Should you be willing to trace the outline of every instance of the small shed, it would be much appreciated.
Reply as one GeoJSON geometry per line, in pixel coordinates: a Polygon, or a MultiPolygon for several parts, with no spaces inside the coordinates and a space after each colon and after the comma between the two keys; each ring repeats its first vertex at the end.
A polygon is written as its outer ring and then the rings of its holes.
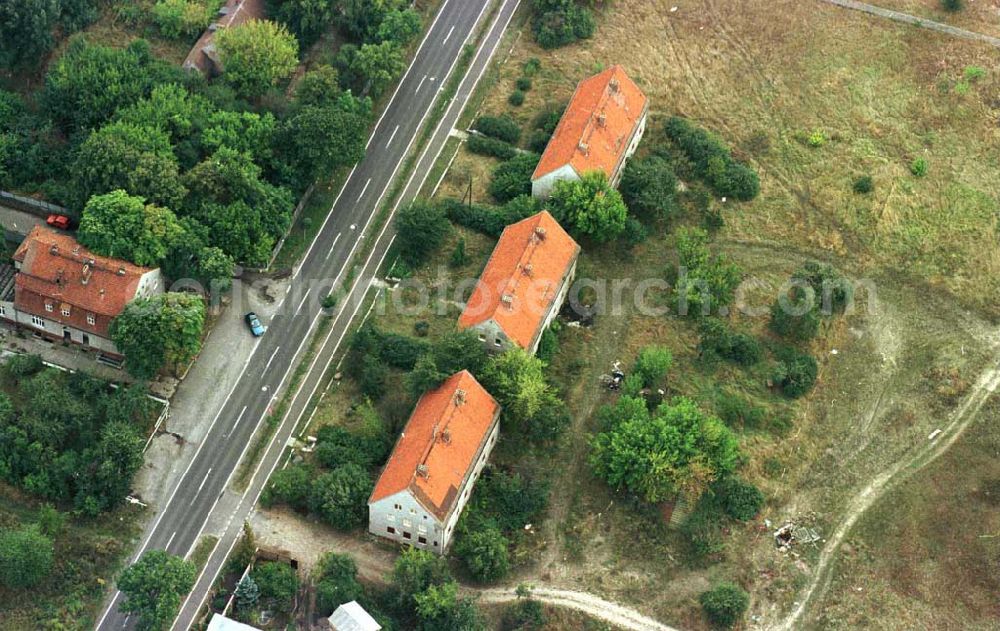
{"type": "Polygon", "coordinates": [[[261,631],[255,627],[231,619],[217,613],[212,616],[206,631],[261,631]]]}
{"type": "Polygon", "coordinates": [[[328,621],[331,631],[379,631],[382,627],[375,620],[360,604],[355,601],[350,601],[339,606],[335,612],[329,617],[328,621]]]}

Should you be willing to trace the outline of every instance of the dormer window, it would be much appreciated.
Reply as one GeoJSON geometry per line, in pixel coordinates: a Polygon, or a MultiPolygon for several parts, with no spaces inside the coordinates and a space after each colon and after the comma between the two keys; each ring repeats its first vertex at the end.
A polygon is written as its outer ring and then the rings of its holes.
{"type": "Polygon", "coordinates": [[[71,313],[71,308],[67,305],[63,305],[61,308],[61,313],[63,317],[70,317],[71,313]]]}
{"type": "Polygon", "coordinates": [[[88,314],[87,317],[87,324],[92,326],[96,325],[96,318],[94,314],[88,314]]]}
{"type": "Polygon", "coordinates": [[[46,312],[53,312],[54,308],[53,303],[48,301],[46,301],[44,307],[46,312]]]}

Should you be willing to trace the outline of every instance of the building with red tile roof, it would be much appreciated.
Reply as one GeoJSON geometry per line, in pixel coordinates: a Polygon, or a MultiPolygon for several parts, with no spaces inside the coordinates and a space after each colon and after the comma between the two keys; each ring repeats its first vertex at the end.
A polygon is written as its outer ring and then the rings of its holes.
{"type": "Polygon", "coordinates": [[[214,76],[222,73],[222,65],[215,45],[214,38],[216,31],[222,28],[230,28],[238,26],[252,19],[262,19],[266,17],[266,11],[265,0],[227,0],[224,6],[219,9],[218,19],[209,26],[192,48],[182,66],[183,68],[197,70],[208,76],[214,76]]]}
{"type": "Polygon", "coordinates": [[[556,316],[567,294],[575,272],[580,247],[547,211],[543,211],[505,228],[458,321],[459,329],[473,329],[489,351],[500,352],[513,345],[534,353],[537,349],[542,334],[556,316]]]}
{"type": "Polygon", "coordinates": [[[443,384],[421,397],[400,436],[377,482],[369,500],[369,531],[373,534],[441,554],[447,550],[456,523],[495,444],[499,429],[500,406],[467,370],[451,375],[443,384]]]}
{"type": "Polygon", "coordinates": [[[613,186],[617,186],[626,161],[633,155],[645,131],[649,108],[647,96],[629,77],[622,66],[616,65],[580,82],[541,158],[532,178],[532,192],[535,197],[544,198],[549,196],[558,180],[579,180],[586,172],[599,171],[604,173],[613,186]]]}
{"type": "Polygon", "coordinates": [[[36,226],[16,251],[13,258],[16,271],[13,300],[0,303],[0,316],[20,326],[50,338],[74,343],[115,356],[120,356],[109,334],[110,323],[134,299],[163,292],[163,281],[159,270],[137,266],[125,261],[96,255],[82,246],[71,236],[43,226],[36,226]]]}

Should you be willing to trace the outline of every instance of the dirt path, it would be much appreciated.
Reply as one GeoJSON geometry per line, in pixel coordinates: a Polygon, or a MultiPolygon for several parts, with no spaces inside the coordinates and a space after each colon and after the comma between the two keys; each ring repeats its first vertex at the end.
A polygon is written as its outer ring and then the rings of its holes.
{"type": "MultiPolygon", "coordinates": [[[[815,569],[812,574],[813,579],[798,600],[798,604],[783,621],[768,627],[780,631],[790,630],[799,626],[810,605],[824,594],[830,582],[835,556],[844,540],[862,515],[889,490],[900,484],[915,472],[929,464],[950,449],[966,429],[977,417],[979,412],[1000,385],[1000,366],[995,365],[983,372],[962,403],[951,415],[948,423],[937,436],[909,457],[896,463],[874,479],[852,499],[840,524],[828,538],[815,569]]],[[[994,349],[998,345],[994,339],[994,349]]]]}
{"type": "Polygon", "coordinates": [[[962,38],[986,43],[1000,49],[1000,38],[990,36],[978,33],[900,12],[853,0],[821,0],[827,3],[854,10],[936,31],[962,38]]]}
{"type": "MultiPolygon", "coordinates": [[[[674,628],[660,623],[633,610],[605,600],[591,594],[569,590],[538,587],[532,590],[532,597],[542,602],[583,612],[594,618],[599,619],[625,629],[637,631],[679,631],[674,628]]],[[[513,601],[518,598],[514,588],[496,588],[479,591],[481,602],[488,603],[500,603],[513,601]]]]}

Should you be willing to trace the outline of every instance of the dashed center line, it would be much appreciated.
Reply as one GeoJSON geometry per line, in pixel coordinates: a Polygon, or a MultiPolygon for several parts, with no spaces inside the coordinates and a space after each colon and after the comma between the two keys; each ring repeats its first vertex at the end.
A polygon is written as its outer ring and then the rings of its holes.
{"type": "Polygon", "coordinates": [[[174,531],[168,540],[167,544],[164,548],[165,551],[169,551],[169,548],[177,533],[178,532],[174,531]]]}
{"type": "Polygon", "coordinates": [[[248,406],[244,406],[241,411],[237,418],[235,420],[233,424],[232,429],[233,431],[237,427],[248,408],[248,406]]]}
{"type": "MultiPolygon", "coordinates": [[[[281,348],[279,345],[274,351],[266,364],[264,369],[262,373],[262,376],[266,374],[272,363],[277,353],[281,348]]],[[[301,309],[301,304],[300,307],[301,309]]]]}
{"type": "Polygon", "coordinates": [[[311,290],[307,290],[300,303],[296,311],[296,315],[301,311],[309,296],[309,294],[311,290]]]}
{"type": "Polygon", "coordinates": [[[213,469],[210,468],[199,486],[196,493],[188,506],[192,505],[197,499],[201,491],[205,485],[213,469]]]}
{"type": "Polygon", "coordinates": [[[420,81],[414,93],[414,94],[418,94],[424,82],[427,78],[427,75],[424,75],[420,81]]]}
{"type": "Polygon", "coordinates": [[[368,178],[362,190],[357,199],[358,203],[362,199],[369,186],[371,182],[371,178],[368,178]]]}
{"type": "Polygon", "coordinates": [[[446,43],[448,41],[452,34],[455,29],[455,26],[453,25],[442,42],[442,45],[446,43]]]}
{"type": "Polygon", "coordinates": [[[328,260],[335,250],[336,245],[338,241],[342,234],[343,233],[338,233],[330,247],[330,249],[326,257],[327,261],[328,260]]]}
{"type": "Polygon", "coordinates": [[[391,144],[395,136],[399,129],[400,125],[396,125],[389,139],[386,144],[387,149],[391,144]]]}

